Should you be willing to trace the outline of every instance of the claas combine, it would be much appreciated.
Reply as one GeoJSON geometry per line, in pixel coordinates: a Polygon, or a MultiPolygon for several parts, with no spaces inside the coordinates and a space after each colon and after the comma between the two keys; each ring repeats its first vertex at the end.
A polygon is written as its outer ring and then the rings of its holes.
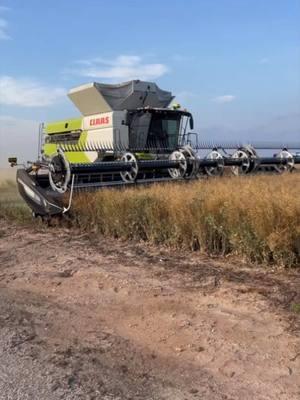
{"type": "MultiPolygon", "coordinates": [[[[226,170],[235,175],[263,172],[273,172],[280,173],[294,170],[295,164],[300,163],[300,155],[290,151],[300,149],[298,144],[254,144],[212,143],[202,142],[200,136],[193,132],[194,124],[192,114],[177,104],[170,106],[174,98],[170,92],[162,90],[154,83],[137,80],[115,85],[95,83],[86,84],[70,90],[68,96],[81,113],[81,118],[60,121],[43,125],[40,134],[40,154],[37,160],[17,169],[17,181],[19,192],[31,209],[34,216],[49,217],[67,212],[70,208],[74,192],[170,181],[188,181],[206,176],[220,176],[226,170]],[[272,156],[262,157],[256,152],[260,149],[277,150],[272,156]]],[[[18,165],[16,158],[9,158],[11,165],[18,165]]]]}

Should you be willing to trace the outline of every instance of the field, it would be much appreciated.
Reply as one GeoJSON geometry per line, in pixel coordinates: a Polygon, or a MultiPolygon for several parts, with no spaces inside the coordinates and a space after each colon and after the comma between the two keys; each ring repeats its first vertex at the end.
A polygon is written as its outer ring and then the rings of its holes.
{"type": "MultiPolygon", "coordinates": [[[[95,193],[77,195],[74,200],[72,225],[84,232],[128,240],[143,241],[175,248],[201,252],[209,255],[236,256],[245,261],[278,266],[299,266],[300,260],[300,199],[299,194],[300,174],[278,175],[269,176],[229,177],[192,182],[188,184],[169,184],[130,189],[102,191],[95,193]]],[[[17,195],[15,185],[12,180],[3,179],[0,183],[0,215],[27,222],[30,215],[27,209],[17,195]]]]}
{"type": "Polygon", "coordinates": [[[199,251],[212,255],[237,255],[247,261],[286,266],[298,266],[300,259],[300,199],[299,195],[300,179],[299,173],[281,176],[225,177],[221,179],[214,179],[192,183],[188,185],[173,184],[123,191],[116,190],[81,196],[75,201],[74,208],[80,228],[113,237],[148,241],[155,244],[163,244],[173,247],[199,251]]]}
{"type": "Polygon", "coordinates": [[[7,182],[6,175],[0,189],[0,399],[46,400],[124,400],[241,400],[299,400],[300,348],[300,299],[299,236],[299,175],[257,177],[203,181],[194,184],[157,186],[138,189],[112,190],[75,199],[72,219],[48,225],[32,219],[30,212],[17,195],[14,182],[7,182]]]}
{"type": "Polygon", "coordinates": [[[3,207],[4,203],[9,203],[9,201],[15,201],[19,199],[16,186],[15,179],[16,170],[12,168],[10,169],[1,169],[0,167],[0,203],[3,207]]]}
{"type": "Polygon", "coordinates": [[[15,168],[0,168],[0,183],[2,183],[6,181],[13,181],[15,180],[16,170],[15,168]]]}
{"type": "Polygon", "coordinates": [[[9,219],[18,223],[25,223],[23,222],[33,223],[31,218],[31,214],[29,210],[19,195],[17,189],[15,179],[16,170],[12,168],[8,169],[0,169],[0,218],[4,218],[9,219]]]}

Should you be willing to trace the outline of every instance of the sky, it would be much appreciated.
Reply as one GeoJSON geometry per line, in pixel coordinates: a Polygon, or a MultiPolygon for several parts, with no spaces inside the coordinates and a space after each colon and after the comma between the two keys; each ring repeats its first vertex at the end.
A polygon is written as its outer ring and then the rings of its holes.
{"type": "Polygon", "coordinates": [[[254,140],[285,141],[300,140],[300,0],[153,0],[149,2],[139,0],[25,0],[0,0],[0,166],[5,166],[8,155],[18,155],[20,160],[35,159],[37,155],[38,122],[56,120],[79,116],[78,112],[66,95],[67,91],[74,86],[93,81],[115,83],[135,79],[155,81],[162,89],[171,91],[177,96],[176,101],[194,113],[195,131],[200,133],[204,140],[224,141],[229,140],[254,140]]]}

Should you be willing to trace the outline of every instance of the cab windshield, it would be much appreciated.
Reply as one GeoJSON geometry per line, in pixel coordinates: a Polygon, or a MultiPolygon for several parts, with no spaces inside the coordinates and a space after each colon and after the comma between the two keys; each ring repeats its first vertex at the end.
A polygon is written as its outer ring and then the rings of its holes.
{"type": "Polygon", "coordinates": [[[180,126],[181,116],[180,114],[162,113],[153,113],[150,124],[149,131],[147,139],[147,146],[152,147],[176,147],[178,143],[178,138],[180,126]]]}

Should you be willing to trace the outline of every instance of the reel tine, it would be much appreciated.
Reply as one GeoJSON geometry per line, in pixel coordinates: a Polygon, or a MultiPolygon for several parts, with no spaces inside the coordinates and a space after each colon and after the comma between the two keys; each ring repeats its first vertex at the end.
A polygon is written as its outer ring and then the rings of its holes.
{"type": "Polygon", "coordinates": [[[91,145],[88,141],[87,143],[81,144],[81,148],[83,149],[82,151],[88,152],[86,151],[91,151],[91,145]]]}
{"type": "Polygon", "coordinates": [[[116,150],[118,153],[121,153],[123,148],[122,144],[123,143],[119,142],[116,150]]]}
{"type": "Polygon", "coordinates": [[[100,150],[102,153],[105,152],[105,147],[103,142],[99,143],[99,146],[100,150]]]}
{"type": "Polygon", "coordinates": [[[98,140],[95,144],[94,148],[96,152],[97,151],[100,152],[100,145],[98,140]]]}
{"type": "Polygon", "coordinates": [[[117,149],[117,152],[121,152],[122,150],[122,144],[119,142],[117,149]]]}
{"type": "Polygon", "coordinates": [[[102,143],[99,141],[97,141],[97,151],[101,153],[103,152],[103,150],[102,143]]]}
{"type": "Polygon", "coordinates": [[[98,140],[96,143],[96,148],[99,153],[103,152],[102,151],[102,148],[100,143],[98,140]]]}
{"type": "Polygon", "coordinates": [[[84,152],[89,151],[90,151],[89,146],[90,148],[90,144],[88,143],[80,143],[81,152],[82,151],[86,151],[84,152]]]}
{"type": "Polygon", "coordinates": [[[67,143],[65,143],[64,146],[65,152],[69,152],[70,150],[69,151],[70,145],[67,143]]]}

